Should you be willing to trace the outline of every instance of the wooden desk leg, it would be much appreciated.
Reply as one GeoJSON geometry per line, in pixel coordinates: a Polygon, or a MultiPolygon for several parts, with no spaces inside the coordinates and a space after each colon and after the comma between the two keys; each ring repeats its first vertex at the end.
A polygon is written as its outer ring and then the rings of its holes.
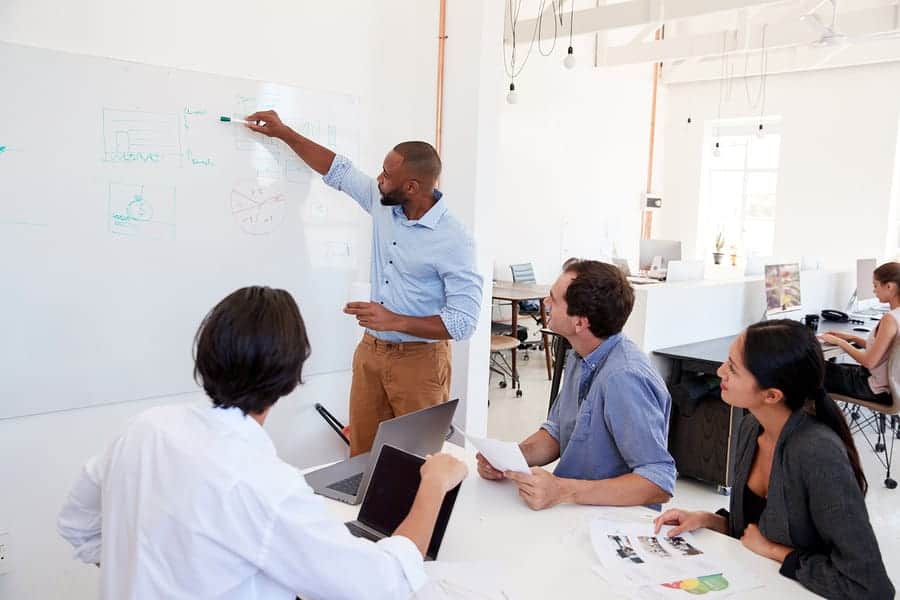
{"type": "MultiPolygon", "coordinates": [[[[550,349],[548,342],[548,335],[542,332],[542,341],[544,348],[548,380],[552,380],[552,373],[550,349]]],[[[542,328],[547,328],[547,315],[543,298],[539,300],[542,328]]]]}
{"type": "MultiPolygon", "coordinates": [[[[518,378],[517,367],[517,347],[511,350],[511,369],[513,385],[513,389],[521,389],[518,378]]],[[[513,301],[511,306],[512,310],[511,323],[511,336],[518,341],[517,333],[518,319],[518,302],[513,301]]]]}

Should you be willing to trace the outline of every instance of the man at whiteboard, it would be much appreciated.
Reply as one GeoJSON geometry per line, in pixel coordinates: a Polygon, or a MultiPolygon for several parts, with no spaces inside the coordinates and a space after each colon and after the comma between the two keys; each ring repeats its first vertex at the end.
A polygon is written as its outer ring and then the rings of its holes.
{"type": "Polygon", "coordinates": [[[247,117],[249,129],[284,141],[309,167],[324,176],[325,183],[350,195],[373,219],[373,228],[370,302],[349,302],[343,311],[354,316],[366,331],[354,354],[350,404],[350,454],[355,455],[370,450],[379,422],[448,400],[451,375],[450,339],[465,340],[474,333],[482,299],[482,278],[476,269],[473,237],[450,212],[435,185],[442,169],[437,151],[427,142],[404,142],[394,147],[385,157],[382,170],[376,180],[361,172],[346,158],[298,134],[282,122],[275,111],[261,111],[247,117]]]}

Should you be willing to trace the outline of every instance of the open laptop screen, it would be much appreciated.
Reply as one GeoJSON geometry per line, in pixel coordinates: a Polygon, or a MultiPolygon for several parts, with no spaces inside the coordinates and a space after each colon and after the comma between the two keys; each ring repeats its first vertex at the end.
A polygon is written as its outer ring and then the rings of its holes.
{"type": "MultiPolygon", "coordinates": [[[[380,453],[358,516],[359,522],[387,536],[391,535],[405,518],[411,508],[416,495],[421,478],[419,471],[424,459],[386,444],[380,453]]],[[[459,485],[446,494],[438,516],[426,556],[432,560],[436,559],[460,486],[459,485]]]]}

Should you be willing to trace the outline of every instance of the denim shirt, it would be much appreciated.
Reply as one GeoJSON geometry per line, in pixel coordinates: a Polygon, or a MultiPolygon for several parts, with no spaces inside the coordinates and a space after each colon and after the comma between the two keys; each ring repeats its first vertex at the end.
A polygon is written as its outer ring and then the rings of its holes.
{"type": "MultiPolygon", "coordinates": [[[[439,316],[453,340],[465,340],[474,334],[481,308],[483,279],[476,267],[474,240],[463,224],[450,213],[440,191],[433,192],[436,202],[419,220],[408,220],[401,206],[384,206],[375,180],[357,169],[346,157],[336,155],[324,180],[326,184],[351,196],[372,218],[373,224],[371,273],[372,301],[381,303],[394,313],[416,317],[439,316]]],[[[435,341],[393,331],[368,331],[371,335],[388,342],[435,341]]]]}
{"type": "Polygon", "coordinates": [[[560,460],[554,472],[559,477],[587,480],[599,480],[613,478],[629,473],[635,473],[654,483],[668,494],[673,495],[676,475],[675,462],[667,450],[668,426],[671,408],[671,398],[661,377],[634,343],[622,334],[616,334],[606,339],[583,360],[571,349],[567,358],[565,378],[547,421],[541,426],[560,444],[560,460]]]}

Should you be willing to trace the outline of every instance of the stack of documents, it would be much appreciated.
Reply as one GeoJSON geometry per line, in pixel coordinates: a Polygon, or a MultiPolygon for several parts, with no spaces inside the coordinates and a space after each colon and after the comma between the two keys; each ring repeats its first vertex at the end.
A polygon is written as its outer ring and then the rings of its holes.
{"type": "Polygon", "coordinates": [[[657,536],[650,522],[636,523],[597,519],[590,526],[591,543],[603,567],[597,573],[629,597],[654,598],[685,598],[689,595],[707,595],[712,598],[722,598],[762,586],[760,581],[751,576],[726,568],[704,551],[690,533],[683,533],[675,537],[666,535],[673,528],[665,525],[657,536]]]}

